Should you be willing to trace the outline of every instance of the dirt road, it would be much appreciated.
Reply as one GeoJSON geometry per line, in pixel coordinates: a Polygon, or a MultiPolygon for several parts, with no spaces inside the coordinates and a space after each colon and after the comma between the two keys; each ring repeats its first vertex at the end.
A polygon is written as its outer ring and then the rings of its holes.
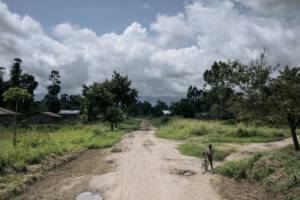
{"type": "Polygon", "coordinates": [[[154,137],[154,131],[149,124],[145,123],[141,126],[145,129],[130,134],[121,144],[122,153],[114,154],[111,158],[116,161],[118,168],[113,172],[98,176],[94,176],[91,180],[89,184],[92,191],[99,191],[108,200],[196,200],[216,200],[220,199],[218,195],[211,186],[210,181],[213,177],[210,175],[204,175],[200,173],[200,160],[194,158],[182,156],[176,148],[177,144],[173,141],[162,140],[154,137]],[[197,174],[190,176],[178,175],[185,170],[191,170],[197,174]]]}
{"type": "Polygon", "coordinates": [[[199,172],[200,160],[195,158],[182,156],[176,149],[177,142],[159,139],[154,136],[154,130],[152,126],[146,122],[143,122],[140,130],[128,134],[119,146],[122,152],[116,153],[111,153],[106,150],[99,150],[87,151],[78,159],[52,172],[43,180],[32,186],[29,191],[14,199],[21,200],[41,199],[50,200],[73,199],[84,200],[101,200],[102,196],[106,200],[202,200],[216,200],[220,199],[209,182],[215,177],[208,174],[204,175],[199,172]],[[185,176],[180,173],[185,170],[190,170],[196,174],[189,176],[185,176]]]}

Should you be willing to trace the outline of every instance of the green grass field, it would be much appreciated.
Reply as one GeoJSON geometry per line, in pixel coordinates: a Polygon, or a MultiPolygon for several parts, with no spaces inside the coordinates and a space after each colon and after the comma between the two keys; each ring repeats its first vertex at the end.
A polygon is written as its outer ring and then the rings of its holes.
{"type": "Polygon", "coordinates": [[[290,137],[290,133],[288,128],[272,128],[264,126],[246,125],[242,123],[234,124],[228,124],[223,121],[207,121],[192,119],[175,118],[171,118],[168,122],[163,123],[159,123],[156,118],[155,124],[158,125],[159,129],[156,136],[167,139],[184,140],[192,138],[199,138],[199,142],[204,143],[250,143],[269,142],[281,140],[286,137],[290,137]]]}
{"type": "Polygon", "coordinates": [[[22,129],[18,130],[18,144],[17,148],[13,148],[12,143],[12,130],[7,128],[0,127],[0,173],[5,173],[5,169],[11,169],[17,172],[25,172],[28,165],[37,164],[47,157],[50,156],[59,156],[75,148],[101,148],[110,147],[119,142],[125,133],[138,128],[140,120],[136,119],[130,119],[120,124],[117,130],[111,132],[109,124],[104,123],[89,125],[39,125],[33,126],[29,129],[22,129]]]}

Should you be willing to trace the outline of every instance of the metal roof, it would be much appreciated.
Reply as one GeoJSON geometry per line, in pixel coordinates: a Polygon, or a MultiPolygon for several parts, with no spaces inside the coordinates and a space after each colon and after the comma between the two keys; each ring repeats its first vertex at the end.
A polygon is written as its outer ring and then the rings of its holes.
{"type": "Polygon", "coordinates": [[[50,117],[55,117],[59,118],[63,117],[59,115],[51,112],[43,112],[41,113],[50,117]]]}
{"type": "Polygon", "coordinates": [[[162,110],[162,111],[164,115],[168,115],[172,113],[171,112],[170,110],[162,110]]]}
{"type": "Polygon", "coordinates": [[[80,112],[80,110],[60,110],[59,113],[61,115],[78,115],[80,112]]]}
{"type": "Polygon", "coordinates": [[[0,107],[0,115],[15,115],[15,112],[4,108],[0,107]]]}

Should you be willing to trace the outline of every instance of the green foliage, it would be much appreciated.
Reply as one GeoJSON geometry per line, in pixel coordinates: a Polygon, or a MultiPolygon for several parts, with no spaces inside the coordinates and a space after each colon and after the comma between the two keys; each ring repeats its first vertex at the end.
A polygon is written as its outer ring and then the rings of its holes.
{"type": "Polygon", "coordinates": [[[116,72],[114,72],[111,80],[107,80],[101,83],[94,83],[89,86],[84,85],[82,93],[83,98],[83,102],[82,106],[83,110],[84,118],[87,121],[94,121],[98,119],[102,115],[106,115],[107,109],[110,107],[115,107],[119,106],[123,109],[127,110],[128,107],[133,104],[136,103],[137,91],[131,87],[131,82],[127,76],[123,76],[116,72]]]}
{"type": "Polygon", "coordinates": [[[215,171],[218,173],[222,174],[222,175],[235,178],[237,180],[246,179],[248,176],[247,171],[253,166],[256,161],[260,159],[263,155],[264,154],[258,153],[253,156],[247,159],[246,159],[239,161],[226,162],[225,164],[218,167],[217,167],[215,171]]]}
{"type": "Polygon", "coordinates": [[[18,58],[15,58],[14,61],[14,63],[10,71],[10,86],[13,87],[20,87],[21,78],[22,72],[21,66],[22,62],[22,60],[18,58]]]}
{"type": "Polygon", "coordinates": [[[82,96],[80,95],[74,95],[62,94],[61,96],[60,94],[60,99],[61,109],[72,110],[79,110],[81,108],[82,96]]]}
{"type": "Polygon", "coordinates": [[[26,91],[28,90],[16,87],[14,87],[10,88],[6,92],[5,91],[3,95],[4,97],[4,101],[7,102],[12,102],[17,103],[27,100],[31,98],[31,95],[26,91]]]}
{"type": "Polygon", "coordinates": [[[270,113],[272,119],[278,122],[287,121],[291,129],[291,134],[293,138],[294,145],[296,150],[299,150],[300,148],[296,133],[296,129],[299,124],[300,120],[300,67],[290,68],[287,65],[284,70],[279,72],[278,78],[273,81],[271,85],[272,91],[272,95],[269,100],[270,108],[271,106],[270,113]]]}
{"type": "Polygon", "coordinates": [[[44,97],[44,101],[48,111],[56,113],[58,113],[60,109],[60,101],[58,97],[58,95],[61,89],[61,84],[59,71],[53,70],[52,70],[49,76],[49,80],[51,81],[51,86],[50,84],[47,88],[48,90],[48,94],[44,97]]]}
{"type": "Polygon", "coordinates": [[[170,117],[164,117],[161,119],[161,123],[164,124],[168,123],[170,121],[170,117]]]}
{"type": "Polygon", "coordinates": [[[160,100],[157,100],[156,104],[153,108],[152,113],[153,111],[153,116],[157,117],[161,117],[163,114],[163,112],[161,111],[166,110],[168,109],[168,105],[164,102],[160,100]]]}
{"type": "Polygon", "coordinates": [[[172,104],[172,108],[173,112],[177,115],[180,115],[187,118],[191,118],[195,117],[196,111],[194,104],[190,101],[186,99],[183,99],[180,101],[172,104]]]}
{"type": "Polygon", "coordinates": [[[123,112],[121,108],[120,107],[112,106],[113,107],[108,107],[105,112],[105,115],[104,116],[107,121],[111,123],[111,130],[113,130],[115,124],[117,124],[117,123],[122,121],[123,119],[123,112]]]}

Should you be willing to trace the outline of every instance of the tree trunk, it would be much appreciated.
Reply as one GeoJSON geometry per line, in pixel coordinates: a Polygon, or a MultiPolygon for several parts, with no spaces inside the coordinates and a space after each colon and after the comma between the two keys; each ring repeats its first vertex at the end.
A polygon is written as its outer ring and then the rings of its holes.
{"type": "Polygon", "coordinates": [[[296,126],[292,126],[294,127],[290,127],[293,141],[294,145],[296,151],[299,151],[299,144],[296,132],[296,126]]]}
{"type": "Polygon", "coordinates": [[[16,131],[17,127],[17,115],[18,109],[18,105],[16,102],[15,107],[15,112],[14,121],[14,125],[13,140],[13,146],[16,147],[17,143],[17,129],[16,131]]]}
{"type": "Polygon", "coordinates": [[[115,128],[118,128],[118,124],[119,123],[115,122],[115,128]]]}
{"type": "Polygon", "coordinates": [[[288,115],[288,120],[290,128],[293,141],[294,145],[296,151],[299,151],[300,147],[299,149],[299,144],[296,132],[296,129],[297,125],[296,120],[292,115],[288,115]]]}
{"type": "Polygon", "coordinates": [[[115,130],[114,129],[114,124],[115,123],[111,122],[111,131],[115,130]]]}

